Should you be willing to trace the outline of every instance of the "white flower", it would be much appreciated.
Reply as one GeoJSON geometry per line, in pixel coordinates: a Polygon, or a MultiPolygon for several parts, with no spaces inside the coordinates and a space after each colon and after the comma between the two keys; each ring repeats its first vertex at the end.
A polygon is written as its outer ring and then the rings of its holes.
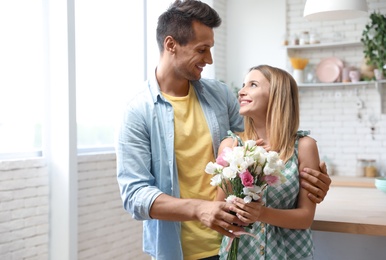
{"type": "Polygon", "coordinates": [[[244,187],[243,190],[243,194],[247,196],[245,197],[244,198],[244,202],[249,203],[253,200],[252,199],[256,201],[257,200],[260,198],[260,194],[262,190],[263,189],[259,186],[254,185],[253,187],[244,187]]]}
{"type": "Polygon", "coordinates": [[[231,167],[225,167],[222,172],[222,176],[223,175],[225,179],[230,180],[231,180],[235,178],[236,178],[237,174],[237,170],[235,170],[231,167]]]}
{"type": "Polygon", "coordinates": [[[216,174],[218,175],[214,175],[211,179],[210,185],[215,186],[220,186],[222,182],[222,178],[220,174],[216,174]]]}
{"type": "Polygon", "coordinates": [[[279,160],[279,156],[277,152],[271,151],[269,151],[266,155],[267,162],[270,163],[275,163],[279,160]]]}
{"type": "Polygon", "coordinates": [[[265,149],[263,147],[259,146],[258,146],[254,152],[254,158],[257,162],[259,165],[263,166],[265,164],[266,160],[267,153],[265,149]]]}
{"type": "Polygon", "coordinates": [[[271,166],[267,164],[264,168],[263,171],[265,175],[273,175],[271,174],[275,173],[275,169],[270,167],[271,166]]]}
{"type": "Polygon", "coordinates": [[[256,145],[256,141],[252,140],[248,140],[244,142],[244,146],[247,147],[245,148],[249,150],[256,145]]]}
{"type": "Polygon", "coordinates": [[[267,161],[267,163],[265,167],[264,168],[264,174],[267,175],[271,175],[276,174],[274,175],[279,175],[282,169],[284,169],[284,164],[282,160],[280,158],[278,153],[273,151],[269,151],[271,152],[268,152],[266,157],[267,161]]]}
{"type": "Polygon", "coordinates": [[[227,154],[228,158],[229,158],[229,162],[234,161],[242,161],[244,157],[244,148],[242,147],[234,147],[232,153],[227,154]]]}
{"type": "Polygon", "coordinates": [[[231,158],[233,159],[229,161],[230,163],[229,168],[233,169],[231,170],[237,173],[238,172],[240,173],[245,171],[248,167],[249,166],[242,154],[236,153],[234,158],[231,158]]]}
{"type": "Polygon", "coordinates": [[[263,154],[267,153],[265,149],[261,146],[256,146],[256,152],[262,154],[263,154]]]}
{"type": "Polygon", "coordinates": [[[226,202],[231,203],[237,198],[235,195],[229,195],[225,200],[226,202]]]}
{"type": "Polygon", "coordinates": [[[277,169],[281,170],[280,171],[284,169],[285,167],[284,162],[282,160],[278,160],[276,163],[277,169]]]}
{"type": "Polygon", "coordinates": [[[206,173],[211,174],[216,174],[220,173],[223,168],[224,167],[216,163],[210,162],[206,165],[205,171],[206,173]]]}
{"type": "Polygon", "coordinates": [[[260,175],[262,171],[262,166],[261,165],[257,165],[255,168],[255,171],[254,172],[256,176],[260,175]]]}
{"type": "Polygon", "coordinates": [[[243,154],[239,152],[240,148],[239,150],[240,147],[234,147],[233,149],[229,151],[224,154],[224,160],[230,163],[234,160],[238,158],[242,158],[243,154]]]}
{"type": "Polygon", "coordinates": [[[245,162],[247,166],[248,167],[254,164],[255,163],[255,159],[252,157],[245,157],[244,163],[245,162]]]}

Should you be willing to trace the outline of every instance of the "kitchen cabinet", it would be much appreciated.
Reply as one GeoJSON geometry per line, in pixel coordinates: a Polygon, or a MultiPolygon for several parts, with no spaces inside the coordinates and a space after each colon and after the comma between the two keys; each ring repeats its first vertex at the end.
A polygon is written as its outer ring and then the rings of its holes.
{"type": "Polygon", "coordinates": [[[324,201],[317,205],[314,221],[312,225],[312,230],[368,235],[381,236],[386,236],[386,194],[379,190],[373,187],[355,187],[331,186],[331,187],[324,201]]]}
{"type": "Polygon", "coordinates": [[[317,205],[313,224],[311,228],[313,231],[313,239],[315,247],[314,260],[337,259],[348,259],[352,260],[375,259],[385,259],[386,251],[386,193],[379,190],[374,187],[374,178],[339,176],[332,176],[332,183],[329,191],[323,202],[317,205]]]}

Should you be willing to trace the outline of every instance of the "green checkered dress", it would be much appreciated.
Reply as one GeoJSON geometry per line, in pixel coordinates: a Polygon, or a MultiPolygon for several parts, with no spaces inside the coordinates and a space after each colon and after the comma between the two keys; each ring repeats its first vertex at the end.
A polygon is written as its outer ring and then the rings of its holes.
{"type": "MultiPolygon", "coordinates": [[[[312,259],[314,246],[313,245],[311,229],[302,230],[281,228],[268,224],[260,222],[255,222],[252,227],[247,231],[257,236],[257,239],[243,234],[240,238],[238,254],[238,259],[243,260],[254,259],[277,259],[281,260],[292,259],[312,259]]],[[[298,131],[295,146],[295,153],[286,163],[283,173],[286,177],[287,181],[278,187],[267,187],[262,197],[263,203],[268,207],[284,209],[291,209],[296,208],[299,189],[298,152],[298,138],[309,135],[309,131],[298,131]]],[[[226,259],[227,253],[225,249],[229,241],[229,237],[224,237],[222,243],[219,254],[221,259],[226,259]]]]}

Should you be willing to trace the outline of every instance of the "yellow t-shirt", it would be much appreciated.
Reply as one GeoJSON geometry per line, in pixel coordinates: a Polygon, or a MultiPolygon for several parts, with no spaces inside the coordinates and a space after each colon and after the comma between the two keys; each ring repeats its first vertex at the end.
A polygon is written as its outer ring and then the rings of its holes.
{"type": "MultiPolygon", "coordinates": [[[[207,200],[214,200],[217,192],[217,188],[210,185],[211,175],[205,173],[204,169],[207,163],[214,160],[211,135],[203,112],[195,93],[194,88],[190,86],[188,95],[184,97],[175,97],[167,95],[163,93],[164,97],[172,104],[174,111],[174,125],[175,135],[174,139],[181,198],[191,198],[207,200]]],[[[197,221],[187,221],[182,223],[181,236],[182,247],[184,255],[184,260],[194,260],[219,254],[218,253],[221,241],[221,235],[217,232],[203,225],[197,221]]]]}

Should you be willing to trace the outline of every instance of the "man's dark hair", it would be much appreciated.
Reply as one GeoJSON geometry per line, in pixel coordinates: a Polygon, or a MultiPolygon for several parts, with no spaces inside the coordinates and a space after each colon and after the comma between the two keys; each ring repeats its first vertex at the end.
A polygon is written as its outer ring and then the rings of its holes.
{"type": "Polygon", "coordinates": [[[171,4],[167,10],[158,18],[158,23],[156,33],[157,41],[160,52],[163,52],[163,44],[164,40],[167,36],[171,36],[175,39],[177,43],[183,46],[195,38],[192,26],[192,22],[195,21],[199,22],[211,28],[219,27],[221,23],[221,19],[217,12],[207,4],[197,0],[177,0],[171,4]]]}

